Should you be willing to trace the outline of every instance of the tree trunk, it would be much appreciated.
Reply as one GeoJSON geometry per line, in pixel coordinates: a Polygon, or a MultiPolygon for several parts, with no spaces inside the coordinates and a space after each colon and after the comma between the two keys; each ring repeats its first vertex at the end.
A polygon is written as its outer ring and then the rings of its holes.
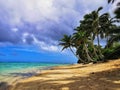
{"type": "Polygon", "coordinates": [[[96,58],[97,56],[97,60],[99,58],[96,52],[96,48],[94,46],[94,41],[92,35],[91,36],[91,42],[93,50],[93,56],[94,54],[96,58]]]}
{"type": "Polygon", "coordinates": [[[90,56],[88,52],[88,48],[87,48],[86,44],[84,44],[85,50],[87,57],[86,57],[89,62],[92,61],[94,60],[90,57],[90,56]]]}
{"type": "Polygon", "coordinates": [[[77,56],[74,51],[73,51],[71,47],[69,47],[72,53],[77,57],[77,56]]]}
{"type": "Polygon", "coordinates": [[[98,47],[100,47],[100,43],[99,36],[97,33],[97,35],[98,47]]]}
{"type": "Polygon", "coordinates": [[[78,60],[77,63],[85,63],[84,60],[83,60],[75,54],[71,47],[69,47],[72,53],[76,56],[78,60]]]}

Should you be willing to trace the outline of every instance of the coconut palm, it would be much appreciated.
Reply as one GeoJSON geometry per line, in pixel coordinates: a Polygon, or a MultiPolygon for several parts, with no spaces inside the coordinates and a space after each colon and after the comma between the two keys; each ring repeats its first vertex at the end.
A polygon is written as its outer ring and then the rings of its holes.
{"type": "Polygon", "coordinates": [[[82,59],[80,60],[85,60],[80,62],[85,62],[83,63],[88,62],[94,61],[93,60],[90,55],[89,53],[88,46],[88,40],[87,35],[85,31],[84,32],[82,31],[77,31],[79,32],[75,32],[73,35],[73,39],[77,49],[76,54],[80,56],[79,57],[82,59]]]}
{"type": "MultiPolygon", "coordinates": [[[[92,37],[93,37],[93,39],[95,39],[95,36],[97,40],[98,46],[96,48],[97,49],[97,54],[98,54],[98,56],[95,54],[95,55],[98,59],[103,59],[105,57],[102,55],[102,52],[101,52],[100,36],[103,36],[103,29],[101,28],[101,26],[100,26],[100,16],[99,13],[103,8],[102,7],[99,7],[97,10],[94,11],[91,14],[92,15],[92,28],[91,29],[93,33],[92,34],[93,36],[92,37]],[[99,56],[99,57],[98,57],[99,56]]],[[[94,52],[96,51],[94,50],[94,52]]]]}
{"type": "Polygon", "coordinates": [[[118,26],[114,25],[114,26],[110,32],[108,33],[112,34],[108,37],[110,37],[107,43],[107,46],[110,47],[115,43],[113,42],[119,42],[120,40],[120,26],[118,26]]]}
{"type": "Polygon", "coordinates": [[[59,45],[63,46],[62,51],[65,49],[69,48],[74,55],[76,55],[73,50],[72,48],[73,46],[72,40],[72,36],[70,35],[71,36],[65,35],[64,36],[60,41],[59,45]]]}
{"type": "Polygon", "coordinates": [[[86,63],[87,62],[93,62],[98,61],[102,59],[103,61],[104,57],[104,52],[102,52],[106,47],[105,48],[101,48],[100,38],[102,38],[107,39],[107,43],[108,42],[106,46],[107,46],[109,50],[109,46],[112,46],[114,42],[116,42],[120,41],[120,26],[119,28],[116,24],[119,20],[114,17],[115,18],[111,18],[109,14],[110,13],[104,13],[100,15],[99,13],[102,9],[102,7],[101,7],[96,10],[91,12],[91,13],[85,15],[83,19],[83,20],[80,21],[80,25],[75,29],[75,33],[69,36],[68,35],[64,35],[64,36],[61,40],[60,45],[64,47],[63,48],[62,50],[69,48],[72,52],[78,59],[78,62],[86,63]],[[94,44],[94,41],[97,37],[97,45],[94,44]],[[72,49],[75,48],[74,50],[72,49]]]}
{"type": "Polygon", "coordinates": [[[89,42],[86,43],[88,44],[88,47],[90,50],[89,50],[90,51],[90,56],[93,58],[93,55],[95,58],[94,59],[96,59],[97,60],[98,59],[98,55],[97,55],[97,49],[94,47],[94,40],[96,36],[96,33],[95,33],[96,32],[93,25],[93,22],[94,22],[94,16],[93,13],[94,11],[91,13],[90,14],[87,14],[84,16],[84,20],[80,21],[81,24],[80,26],[82,27],[82,32],[86,31],[86,36],[89,42]],[[91,50],[91,51],[90,51],[91,50]]]}

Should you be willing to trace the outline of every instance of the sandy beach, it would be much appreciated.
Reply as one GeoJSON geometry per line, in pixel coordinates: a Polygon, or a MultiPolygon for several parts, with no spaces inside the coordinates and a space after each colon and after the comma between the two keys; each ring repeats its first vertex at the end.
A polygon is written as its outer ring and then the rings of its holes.
{"type": "MultiPolygon", "coordinates": [[[[53,68],[49,70],[45,70],[43,71],[39,74],[35,76],[20,81],[16,84],[15,84],[8,89],[13,90],[120,90],[120,59],[118,60],[110,61],[105,63],[95,64],[88,64],[84,65],[80,64],[72,65],[61,66],[53,67],[53,68]]],[[[2,89],[2,87],[0,90],[7,90],[6,88],[2,89]]]]}

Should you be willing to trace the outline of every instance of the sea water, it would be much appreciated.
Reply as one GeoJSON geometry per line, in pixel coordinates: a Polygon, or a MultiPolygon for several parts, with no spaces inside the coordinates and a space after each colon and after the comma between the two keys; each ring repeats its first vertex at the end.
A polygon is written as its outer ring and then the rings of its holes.
{"type": "Polygon", "coordinates": [[[22,79],[35,75],[41,72],[41,70],[45,69],[49,69],[50,67],[62,65],[64,64],[55,64],[41,63],[13,63],[9,62],[11,63],[0,63],[0,84],[2,82],[6,82],[10,84],[14,83],[19,80],[22,79]]]}

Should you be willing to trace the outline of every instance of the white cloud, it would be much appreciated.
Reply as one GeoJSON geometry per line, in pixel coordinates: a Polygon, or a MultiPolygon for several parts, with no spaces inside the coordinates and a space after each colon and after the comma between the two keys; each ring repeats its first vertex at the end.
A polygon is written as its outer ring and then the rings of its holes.
{"type": "Polygon", "coordinates": [[[27,32],[23,33],[22,38],[23,43],[26,43],[26,41],[27,43],[26,38],[29,34],[30,33],[27,32]]]}
{"type": "Polygon", "coordinates": [[[44,19],[57,19],[55,15],[55,8],[52,6],[53,0],[1,0],[0,2],[0,6],[1,4],[4,8],[5,6],[5,9],[10,10],[9,13],[10,21],[13,25],[15,24],[19,24],[23,21],[20,20],[24,20],[30,22],[32,22],[33,23],[42,20],[40,21],[44,21],[44,19]]]}
{"type": "MultiPolygon", "coordinates": [[[[11,33],[11,37],[12,36],[14,36],[12,33],[13,32],[15,32],[17,38],[15,38],[17,44],[17,41],[24,43],[30,43],[38,45],[41,49],[48,51],[55,51],[53,52],[61,51],[61,49],[57,46],[56,41],[58,44],[58,39],[60,39],[63,34],[69,34],[73,33],[73,29],[79,24],[79,21],[83,16],[86,12],[89,12],[96,9],[100,6],[104,6],[106,5],[105,0],[87,0],[89,1],[83,0],[0,0],[0,22],[5,22],[5,25],[9,26],[10,28],[12,32],[11,32],[7,32],[8,29],[10,29],[5,27],[5,29],[3,32],[5,35],[4,34],[2,38],[5,37],[6,33],[6,32],[8,33],[8,35],[11,33]],[[11,29],[11,27],[16,27],[14,28],[11,29]],[[16,39],[19,37],[20,40],[16,39]]],[[[7,42],[11,41],[8,38],[7,42]]],[[[14,37],[12,38],[14,42],[14,37]]]]}
{"type": "Polygon", "coordinates": [[[58,46],[52,45],[50,45],[42,41],[37,40],[33,35],[34,41],[34,43],[39,46],[40,49],[47,51],[55,52],[59,52],[60,51],[58,46]]]}
{"type": "Polygon", "coordinates": [[[44,50],[48,51],[52,51],[57,52],[58,51],[58,47],[57,46],[49,45],[45,45],[47,44],[43,45],[40,47],[44,50]]]}
{"type": "Polygon", "coordinates": [[[32,23],[40,21],[46,21],[46,19],[56,21],[58,21],[63,14],[64,16],[64,13],[67,13],[63,11],[74,11],[75,13],[78,11],[74,10],[74,7],[78,7],[76,5],[76,1],[78,6],[79,5],[83,7],[85,11],[89,11],[92,7],[93,10],[93,8],[101,6],[105,4],[104,0],[91,0],[87,1],[83,0],[58,0],[60,1],[52,0],[1,0],[0,2],[2,6],[6,8],[7,10],[11,10],[9,12],[11,25],[12,24],[19,24],[23,21],[20,20],[24,20],[32,23]]]}
{"type": "Polygon", "coordinates": [[[17,32],[18,30],[18,28],[13,28],[11,29],[13,32],[17,32]]]}

